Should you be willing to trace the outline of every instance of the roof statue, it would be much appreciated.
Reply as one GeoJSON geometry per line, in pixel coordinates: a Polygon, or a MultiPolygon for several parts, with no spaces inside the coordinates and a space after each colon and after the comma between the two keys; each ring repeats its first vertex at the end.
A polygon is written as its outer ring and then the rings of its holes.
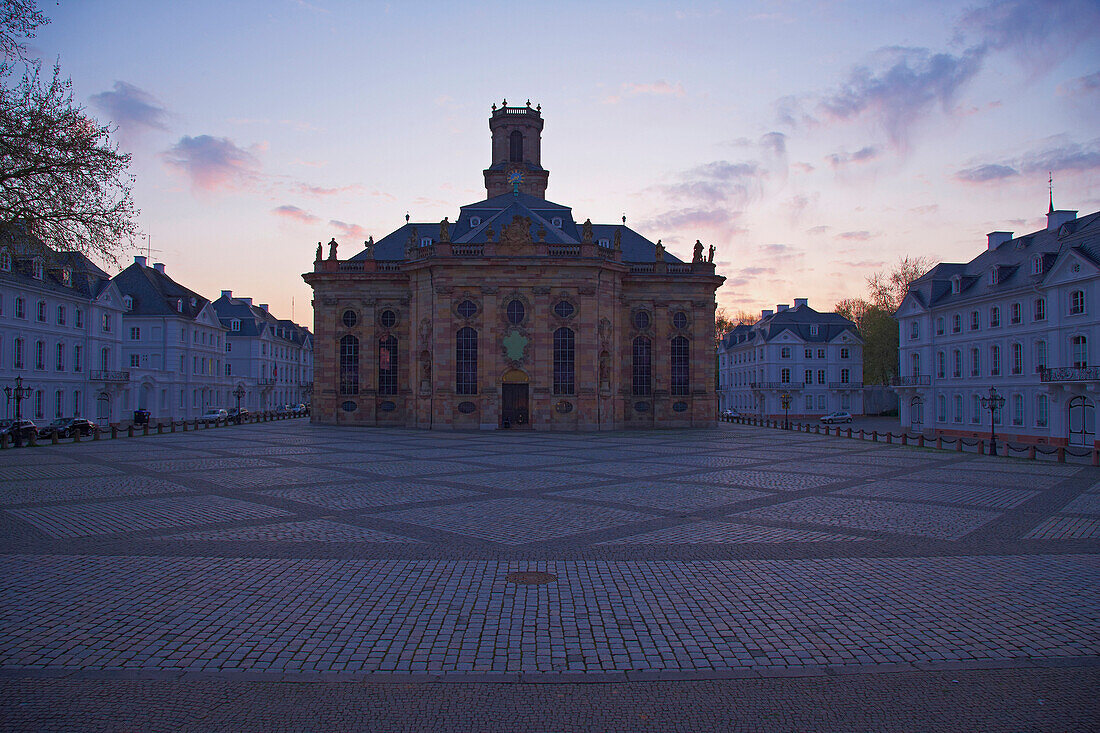
{"type": "Polygon", "coordinates": [[[317,243],[317,247],[315,257],[315,262],[322,261],[323,251],[322,243],[320,241],[317,243]]]}
{"type": "Polygon", "coordinates": [[[703,262],[703,246],[698,238],[694,246],[693,259],[693,263],[699,263],[703,262]]]}
{"type": "Polygon", "coordinates": [[[664,262],[664,257],[665,251],[661,240],[659,238],[655,247],[655,262],[664,262]]]}
{"type": "Polygon", "coordinates": [[[364,257],[367,259],[374,259],[374,245],[373,236],[370,236],[364,243],[364,257]]]}
{"type": "Polygon", "coordinates": [[[593,227],[590,217],[582,224],[582,242],[587,243],[591,243],[593,240],[593,227]]]}
{"type": "Polygon", "coordinates": [[[707,262],[713,265],[716,248],[714,245],[710,245],[709,250],[707,262]]]}
{"type": "Polygon", "coordinates": [[[616,229],[614,234],[613,241],[613,245],[615,251],[621,251],[622,233],[621,229],[616,229]]]}
{"type": "Polygon", "coordinates": [[[334,237],[329,241],[329,260],[337,260],[337,247],[338,245],[334,237]]]}
{"type": "Polygon", "coordinates": [[[440,229],[439,242],[450,242],[450,225],[448,217],[444,217],[440,224],[440,229]]]}

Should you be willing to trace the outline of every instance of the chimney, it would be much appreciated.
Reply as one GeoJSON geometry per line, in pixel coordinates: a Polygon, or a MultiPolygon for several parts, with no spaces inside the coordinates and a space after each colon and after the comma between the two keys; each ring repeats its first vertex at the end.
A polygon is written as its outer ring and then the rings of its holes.
{"type": "Polygon", "coordinates": [[[1077,211],[1063,210],[1057,210],[1047,213],[1047,231],[1057,230],[1064,224],[1068,222],[1073,221],[1077,218],[1077,211]]]}
{"type": "Polygon", "coordinates": [[[147,257],[138,255],[134,257],[134,263],[142,267],[147,267],[147,257]]]}
{"type": "Polygon", "coordinates": [[[765,309],[761,311],[761,319],[766,318],[773,315],[773,311],[769,309],[765,309]]]}
{"type": "Polygon", "coordinates": [[[776,307],[776,311],[779,312],[783,312],[789,310],[789,305],[785,304],[778,304],[776,307]]]}
{"type": "Polygon", "coordinates": [[[1004,231],[996,231],[987,234],[987,249],[991,250],[995,249],[1002,244],[1011,240],[1013,233],[1004,231]]]}
{"type": "Polygon", "coordinates": [[[250,306],[252,305],[252,299],[253,298],[250,297],[246,298],[240,298],[241,301],[247,305],[250,306]]]}
{"type": "Polygon", "coordinates": [[[164,263],[154,263],[153,268],[158,272],[165,275],[165,267],[164,263]]]}
{"type": "Polygon", "coordinates": [[[794,298],[794,307],[797,308],[804,307],[808,307],[808,298],[794,298]]]}
{"type": "Polygon", "coordinates": [[[267,304],[259,304],[259,308],[263,310],[266,313],[269,309],[269,305],[267,304]]]}
{"type": "Polygon", "coordinates": [[[222,290],[221,289],[220,294],[222,298],[231,299],[232,297],[232,291],[230,290],[222,290]]]}

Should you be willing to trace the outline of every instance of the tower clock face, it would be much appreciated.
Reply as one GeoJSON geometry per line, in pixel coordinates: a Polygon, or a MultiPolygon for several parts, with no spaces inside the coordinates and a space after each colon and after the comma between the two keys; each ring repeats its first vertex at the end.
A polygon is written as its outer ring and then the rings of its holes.
{"type": "Polygon", "coordinates": [[[513,184],[519,184],[523,182],[523,175],[521,171],[513,171],[509,174],[508,183],[513,184]]]}

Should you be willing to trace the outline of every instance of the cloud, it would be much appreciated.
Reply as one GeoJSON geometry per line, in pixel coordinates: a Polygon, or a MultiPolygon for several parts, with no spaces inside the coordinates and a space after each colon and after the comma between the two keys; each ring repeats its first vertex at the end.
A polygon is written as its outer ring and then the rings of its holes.
{"type": "Polygon", "coordinates": [[[967,11],[957,25],[957,34],[975,36],[984,47],[999,51],[1004,51],[1034,73],[1045,73],[1062,61],[1083,41],[1095,36],[1095,30],[1100,24],[1100,6],[1093,0],[997,0],[967,11]]]}
{"type": "Polygon", "coordinates": [[[854,231],[843,232],[836,235],[838,239],[842,239],[852,241],[865,241],[870,239],[873,235],[868,231],[864,230],[854,231]]]}
{"type": "Polygon", "coordinates": [[[335,228],[341,236],[353,239],[364,239],[367,235],[366,230],[356,224],[352,224],[337,220],[330,220],[329,225],[335,228]]]}
{"type": "Polygon", "coordinates": [[[786,142],[787,136],[783,133],[774,131],[765,134],[761,137],[760,144],[763,148],[769,150],[776,155],[781,156],[786,154],[786,142]]]}
{"type": "Polygon", "coordinates": [[[736,218],[736,214],[724,209],[700,209],[685,208],[667,211],[657,215],[643,223],[643,228],[660,230],[702,227],[721,227],[729,224],[736,218]]]}
{"type": "Polygon", "coordinates": [[[759,248],[762,253],[766,255],[772,256],[787,255],[795,251],[791,245],[780,243],[763,244],[759,248]]]}
{"type": "Polygon", "coordinates": [[[760,192],[760,179],[767,174],[755,162],[733,163],[726,161],[717,161],[698,166],[678,175],[680,181],[656,187],[665,195],[674,199],[708,203],[729,202],[743,204],[760,192]]]}
{"type": "Polygon", "coordinates": [[[1010,166],[995,164],[986,164],[958,171],[954,176],[956,180],[968,183],[982,183],[1004,179],[1018,175],[1018,171],[1014,168],[1010,166]]]}
{"type": "Polygon", "coordinates": [[[925,215],[936,213],[939,209],[939,204],[930,204],[910,208],[909,211],[916,214],[925,215]]]}
{"type": "Polygon", "coordinates": [[[832,228],[828,225],[818,225],[805,230],[809,234],[825,234],[832,228]]]}
{"type": "MultiPolygon", "coordinates": [[[[201,135],[196,137],[184,136],[168,150],[161,154],[167,164],[188,176],[194,188],[207,191],[247,187],[259,179],[259,161],[251,150],[239,147],[227,138],[218,138],[208,135],[201,135]]],[[[260,146],[253,146],[252,150],[259,150],[260,146]]]]}
{"type": "Polygon", "coordinates": [[[272,214],[306,224],[311,224],[320,221],[319,217],[311,213],[296,206],[290,205],[282,205],[272,209],[272,214]]]}
{"type": "Polygon", "coordinates": [[[624,99],[641,95],[650,96],[666,96],[681,97],[685,95],[685,91],[681,83],[670,83],[664,80],[659,80],[652,83],[623,83],[618,92],[605,97],[603,102],[607,104],[619,103],[624,99]]]}
{"type": "Polygon", "coordinates": [[[790,167],[795,170],[802,173],[809,173],[814,171],[816,167],[811,164],[803,162],[795,162],[790,167]]]}
{"type": "Polygon", "coordinates": [[[1083,96],[1093,94],[1100,92],[1100,71],[1087,75],[1075,78],[1058,85],[1057,90],[1059,94],[1066,96],[1083,96]]]}
{"type": "Polygon", "coordinates": [[[826,156],[825,159],[833,169],[841,168],[853,163],[863,163],[873,160],[879,156],[878,150],[872,146],[866,146],[852,153],[841,151],[826,156]]]}
{"type": "Polygon", "coordinates": [[[113,90],[95,94],[90,97],[92,106],[105,113],[124,135],[136,135],[145,130],[167,130],[168,111],[151,94],[135,86],[123,81],[115,81],[113,90]]]}
{"type": "Polygon", "coordinates": [[[346,193],[359,193],[363,191],[363,186],[359,184],[352,184],[344,186],[334,187],[325,187],[312,185],[302,182],[298,182],[292,187],[296,192],[307,195],[320,197],[336,195],[346,193]]]}

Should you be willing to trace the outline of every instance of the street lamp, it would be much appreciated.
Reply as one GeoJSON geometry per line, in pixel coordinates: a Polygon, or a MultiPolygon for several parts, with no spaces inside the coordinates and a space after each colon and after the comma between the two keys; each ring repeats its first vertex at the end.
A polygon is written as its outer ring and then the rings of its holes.
{"type": "Polygon", "coordinates": [[[8,386],[3,389],[9,401],[14,398],[15,404],[15,420],[13,432],[16,447],[22,447],[21,432],[19,424],[21,420],[21,401],[29,398],[34,390],[30,387],[23,387],[23,380],[21,376],[15,377],[15,387],[8,386]]]}
{"type": "Polygon", "coordinates": [[[790,430],[790,426],[788,414],[791,402],[791,396],[789,392],[783,392],[781,395],[781,403],[784,410],[784,430],[790,430]]]}
{"type": "Polygon", "coordinates": [[[232,394],[236,397],[237,404],[236,415],[236,420],[237,424],[241,424],[241,401],[246,392],[245,391],[242,385],[238,385],[232,394]]]}
{"type": "Polygon", "coordinates": [[[1002,408],[1006,402],[1005,398],[997,393],[995,387],[990,386],[988,396],[979,398],[983,409],[988,409],[991,414],[991,427],[990,448],[989,455],[994,456],[998,455],[997,451],[995,429],[995,421],[996,411],[1002,408]]]}

